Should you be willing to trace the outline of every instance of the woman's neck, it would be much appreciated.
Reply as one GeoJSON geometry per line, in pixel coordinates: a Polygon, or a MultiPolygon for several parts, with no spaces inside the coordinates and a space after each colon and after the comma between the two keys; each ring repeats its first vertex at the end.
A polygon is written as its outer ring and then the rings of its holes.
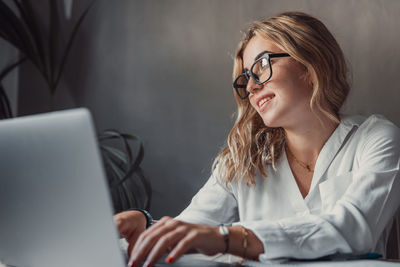
{"type": "Polygon", "coordinates": [[[321,122],[316,116],[313,116],[309,119],[304,121],[304,120],[293,127],[284,128],[286,136],[286,143],[291,153],[299,160],[303,162],[315,162],[322,148],[337,127],[339,123],[334,122],[327,118],[323,120],[323,125],[321,122]]]}

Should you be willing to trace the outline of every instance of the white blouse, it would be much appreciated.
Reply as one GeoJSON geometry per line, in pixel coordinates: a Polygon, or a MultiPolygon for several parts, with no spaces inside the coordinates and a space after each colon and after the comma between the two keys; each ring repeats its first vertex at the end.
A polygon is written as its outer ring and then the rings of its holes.
{"type": "Polygon", "coordinates": [[[256,176],[256,186],[248,187],[245,182],[231,183],[227,186],[213,175],[193,198],[190,204],[176,219],[184,221],[211,225],[226,224],[241,225],[251,230],[264,244],[264,253],[259,255],[260,261],[281,258],[314,258],[336,253],[351,253],[358,254],[375,251],[385,255],[385,246],[393,219],[400,205],[400,129],[380,115],[373,115],[368,118],[359,116],[345,117],[324,145],[317,159],[310,189],[306,199],[302,197],[291,170],[284,152],[276,165],[276,171],[268,165],[268,177],[256,176]]]}

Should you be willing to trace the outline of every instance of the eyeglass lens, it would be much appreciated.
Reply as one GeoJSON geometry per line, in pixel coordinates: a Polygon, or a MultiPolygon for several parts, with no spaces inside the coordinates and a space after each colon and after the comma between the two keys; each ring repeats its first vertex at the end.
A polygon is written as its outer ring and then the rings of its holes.
{"type": "Polygon", "coordinates": [[[238,94],[241,98],[246,98],[248,94],[247,88],[248,80],[247,75],[243,74],[242,74],[238,76],[235,82],[235,84],[234,86],[238,94]]]}
{"type": "Polygon", "coordinates": [[[271,75],[271,71],[269,66],[269,62],[268,58],[264,57],[259,59],[253,64],[253,65],[248,73],[239,75],[235,82],[235,87],[237,92],[241,98],[245,98],[247,97],[249,93],[247,89],[248,80],[250,79],[250,76],[253,77],[254,81],[259,84],[266,82],[270,77],[271,75]]]}
{"type": "Polygon", "coordinates": [[[270,78],[271,74],[271,70],[269,64],[269,62],[267,58],[263,57],[264,58],[261,58],[255,62],[251,69],[251,71],[256,82],[260,83],[264,83],[265,82],[270,78]]]}

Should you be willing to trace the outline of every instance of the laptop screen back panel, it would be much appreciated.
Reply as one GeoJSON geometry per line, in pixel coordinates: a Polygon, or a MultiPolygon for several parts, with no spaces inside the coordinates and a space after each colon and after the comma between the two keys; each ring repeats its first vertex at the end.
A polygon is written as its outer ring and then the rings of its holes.
{"type": "Polygon", "coordinates": [[[0,122],[0,231],[0,261],[10,265],[23,266],[125,266],[123,257],[118,244],[118,234],[112,218],[112,207],[101,162],[97,143],[90,114],[86,109],[69,110],[8,120],[0,122]]]}

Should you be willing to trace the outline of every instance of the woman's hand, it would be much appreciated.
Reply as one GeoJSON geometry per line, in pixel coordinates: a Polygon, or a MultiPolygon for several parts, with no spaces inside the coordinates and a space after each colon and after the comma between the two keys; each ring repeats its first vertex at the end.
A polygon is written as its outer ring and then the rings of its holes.
{"type": "Polygon", "coordinates": [[[126,211],[116,214],[114,217],[118,230],[121,236],[125,238],[129,244],[128,248],[128,252],[129,256],[132,249],[141,233],[143,233],[146,229],[146,218],[143,213],[139,211],[132,210],[130,211],[126,211]]]}
{"type": "Polygon", "coordinates": [[[208,255],[214,255],[221,252],[224,252],[226,245],[223,236],[220,234],[217,226],[209,226],[186,223],[169,217],[164,217],[159,221],[140,235],[131,253],[131,257],[128,266],[138,266],[140,262],[146,260],[144,266],[152,266],[160,257],[166,253],[169,253],[166,260],[170,263],[174,261],[186,252],[190,250],[194,250],[197,252],[208,255]]]}

